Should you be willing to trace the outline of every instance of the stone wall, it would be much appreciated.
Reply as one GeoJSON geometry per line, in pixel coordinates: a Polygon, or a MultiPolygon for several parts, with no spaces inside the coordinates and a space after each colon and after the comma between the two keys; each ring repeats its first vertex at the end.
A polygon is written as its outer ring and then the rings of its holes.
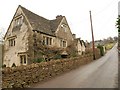
{"type": "MultiPolygon", "coordinates": [[[[15,88],[19,87],[20,88],[29,87],[33,84],[35,83],[44,81],[50,79],[50,78],[55,76],[58,75],[63,74],[61,73],[66,72],[76,68],[84,64],[91,63],[89,62],[93,61],[92,57],[91,55],[88,55],[84,56],[72,58],[60,60],[52,60],[48,62],[45,62],[33,64],[25,66],[14,67],[12,68],[4,68],[2,71],[2,82],[3,80],[2,87],[5,88],[15,88]]],[[[97,58],[99,58],[98,56],[97,58]]]]}

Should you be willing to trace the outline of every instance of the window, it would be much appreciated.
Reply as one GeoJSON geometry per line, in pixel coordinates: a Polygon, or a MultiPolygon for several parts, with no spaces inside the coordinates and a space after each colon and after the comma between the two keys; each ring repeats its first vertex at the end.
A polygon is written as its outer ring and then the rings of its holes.
{"type": "Polygon", "coordinates": [[[14,47],[15,45],[15,38],[14,40],[14,47]]]}
{"type": "Polygon", "coordinates": [[[62,23],[61,27],[63,28],[64,26],[62,23]]]}
{"type": "Polygon", "coordinates": [[[62,47],[62,40],[60,40],[60,47],[62,47]]]}
{"type": "Polygon", "coordinates": [[[45,45],[45,37],[43,35],[43,45],[45,45]]]}
{"type": "Polygon", "coordinates": [[[50,38],[50,45],[52,45],[52,38],[50,38]]]}
{"type": "Polygon", "coordinates": [[[15,38],[13,39],[9,39],[9,46],[15,46],[15,38]]]}
{"type": "Polygon", "coordinates": [[[67,47],[67,42],[63,40],[60,40],[60,47],[67,47]]]}
{"type": "Polygon", "coordinates": [[[26,55],[20,55],[20,64],[21,64],[24,65],[22,64],[27,64],[27,60],[26,55]]]}
{"type": "Polygon", "coordinates": [[[15,26],[17,26],[21,25],[23,21],[22,16],[21,16],[17,18],[15,18],[15,26]]]}
{"type": "Polygon", "coordinates": [[[43,36],[43,45],[52,45],[52,38],[43,36]]]}
{"type": "Polygon", "coordinates": [[[63,47],[66,47],[66,41],[63,41],[63,47]]]}
{"type": "Polygon", "coordinates": [[[49,45],[49,37],[46,37],[46,45],[49,45]]]}
{"type": "Polygon", "coordinates": [[[63,29],[65,33],[67,30],[67,25],[66,24],[62,24],[61,26],[63,29]]]}

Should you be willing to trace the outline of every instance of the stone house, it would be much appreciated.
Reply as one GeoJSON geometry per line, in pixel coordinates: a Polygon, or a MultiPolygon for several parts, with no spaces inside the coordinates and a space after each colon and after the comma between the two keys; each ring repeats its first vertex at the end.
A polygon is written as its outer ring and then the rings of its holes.
{"type": "MultiPolygon", "coordinates": [[[[78,55],[83,55],[85,53],[86,47],[85,42],[79,38],[74,38],[74,40],[72,44],[71,43],[71,48],[74,48],[78,55]]],[[[74,33],[73,35],[75,35],[74,33]]]]}
{"type": "MultiPolygon", "coordinates": [[[[66,19],[65,16],[60,15],[56,17],[57,18],[53,20],[49,20],[42,17],[34,13],[23,7],[19,5],[11,22],[5,35],[4,40],[4,58],[3,65],[4,63],[7,67],[11,67],[14,62],[16,66],[25,65],[33,63],[33,61],[32,60],[36,58],[38,53],[38,50],[44,51],[46,47],[47,48],[58,48],[64,50],[75,40],[74,36],[71,31],[66,19]]],[[[80,46],[78,46],[78,52],[81,51],[80,46]]],[[[40,55],[43,57],[44,57],[44,55],[40,55]]],[[[80,43],[80,42],[78,44],[82,45],[80,43]]],[[[40,56],[39,54],[38,56],[40,56]]]]}

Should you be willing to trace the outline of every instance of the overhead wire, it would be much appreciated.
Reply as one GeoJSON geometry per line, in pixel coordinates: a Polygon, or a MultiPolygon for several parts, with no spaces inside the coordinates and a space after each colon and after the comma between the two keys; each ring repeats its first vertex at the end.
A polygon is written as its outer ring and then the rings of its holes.
{"type": "Polygon", "coordinates": [[[118,0],[111,0],[111,2],[109,3],[103,8],[97,12],[93,13],[93,15],[98,16],[104,12],[108,9],[113,5],[117,3],[115,2],[118,2],[118,0]]]}
{"type": "MultiPolygon", "coordinates": [[[[109,6],[110,7],[104,8],[104,11],[103,11],[101,13],[99,12],[99,13],[97,13],[97,16],[95,17],[95,15],[94,16],[95,18],[99,19],[100,21],[94,20],[97,21],[96,23],[99,23],[101,25],[95,29],[99,28],[100,31],[102,29],[101,33],[102,31],[105,32],[104,30],[107,30],[110,29],[108,26],[108,25],[112,25],[113,24],[114,27],[115,27],[115,22],[113,22],[113,19],[115,19],[115,14],[116,14],[117,7],[116,6],[117,6],[118,4],[117,4],[118,2],[115,1],[115,2],[113,2],[114,0],[112,0],[112,2],[110,4],[106,6],[109,6]],[[108,13],[108,17],[106,19],[105,18],[103,18],[104,19],[103,21],[103,23],[100,22],[102,18],[99,18],[98,15],[100,15],[102,17],[102,15],[104,15],[103,12],[108,13]],[[112,14],[110,14],[108,12],[110,10],[110,11],[113,11],[112,14]],[[107,10],[107,12],[105,12],[107,10]],[[111,23],[112,21],[113,23],[111,23]],[[102,14],[102,15],[99,14],[102,14]],[[115,8],[116,7],[116,9],[115,8]],[[110,9],[108,10],[108,9],[110,9]]],[[[111,29],[113,29],[112,27],[111,29]]],[[[118,16],[116,15],[116,16],[118,16]]],[[[116,17],[116,18],[118,18],[116,17]]]]}
{"type": "MultiPolygon", "coordinates": [[[[104,18],[104,22],[100,24],[105,24],[101,26],[103,26],[111,22],[108,20],[112,20],[111,17],[112,19],[114,14],[115,14],[116,10],[113,8],[116,6],[116,2],[113,3],[112,2],[114,1],[114,0],[111,2],[112,4],[109,4],[109,8],[111,6],[113,6],[109,9],[114,12],[113,13],[113,14],[109,14],[108,12],[108,16],[106,20],[104,18]],[[111,8],[112,8],[112,9],[111,10],[111,8]]],[[[97,19],[99,19],[95,14],[94,17],[97,19]],[[95,16],[96,16],[97,17],[95,17],[95,16]]],[[[105,10],[105,9],[104,8],[104,10],[105,10]]],[[[104,14],[103,13],[103,15],[104,15],[104,14]]],[[[116,18],[117,18],[117,17],[116,16],[116,18]]],[[[99,21],[98,20],[98,22],[99,22],[99,21]]],[[[107,5],[107,6],[108,6],[108,5],[107,5]]]]}

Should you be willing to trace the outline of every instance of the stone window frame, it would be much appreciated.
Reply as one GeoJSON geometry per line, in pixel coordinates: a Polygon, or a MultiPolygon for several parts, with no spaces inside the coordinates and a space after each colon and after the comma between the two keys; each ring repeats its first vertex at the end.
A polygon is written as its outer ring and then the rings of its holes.
{"type": "Polygon", "coordinates": [[[67,47],[67,41],[63,40],[63,47],[67,47]]]}
{"type": "Polygon", "coordinates": [[[60,39],[60,47],[66,48],[67,46],[67,41],[65,40],[60,39]]]}
{"type": "Polygon", "coordinates": [[[15,36],[11,36],[7,38],[9,47],[12,47],[16,45],[16,40],[15,39],[17,38],[16,35],[15,36]]]}
{"type": "Polygon", "coordinates": [[[28,58],[27,54],[23,52],[24,53],[18,53],[19,59],[20,66],[21,65],[27,65],[28,63],[28,58]],[[21,59],[22,57],[22,61],[21,59]]]}
{"type": "Polygon", "coordinates": [[[23,21],[23,15],[21,14],[19,15],[14,18],[14,27],[16,27],[22,25],[23,21]]]}
{"type": "Polygon", "coordinates": [[[43,45],[45,45],[49,46],[53,45],[53,38],[48,36],[43,36],[43,45]]]}

